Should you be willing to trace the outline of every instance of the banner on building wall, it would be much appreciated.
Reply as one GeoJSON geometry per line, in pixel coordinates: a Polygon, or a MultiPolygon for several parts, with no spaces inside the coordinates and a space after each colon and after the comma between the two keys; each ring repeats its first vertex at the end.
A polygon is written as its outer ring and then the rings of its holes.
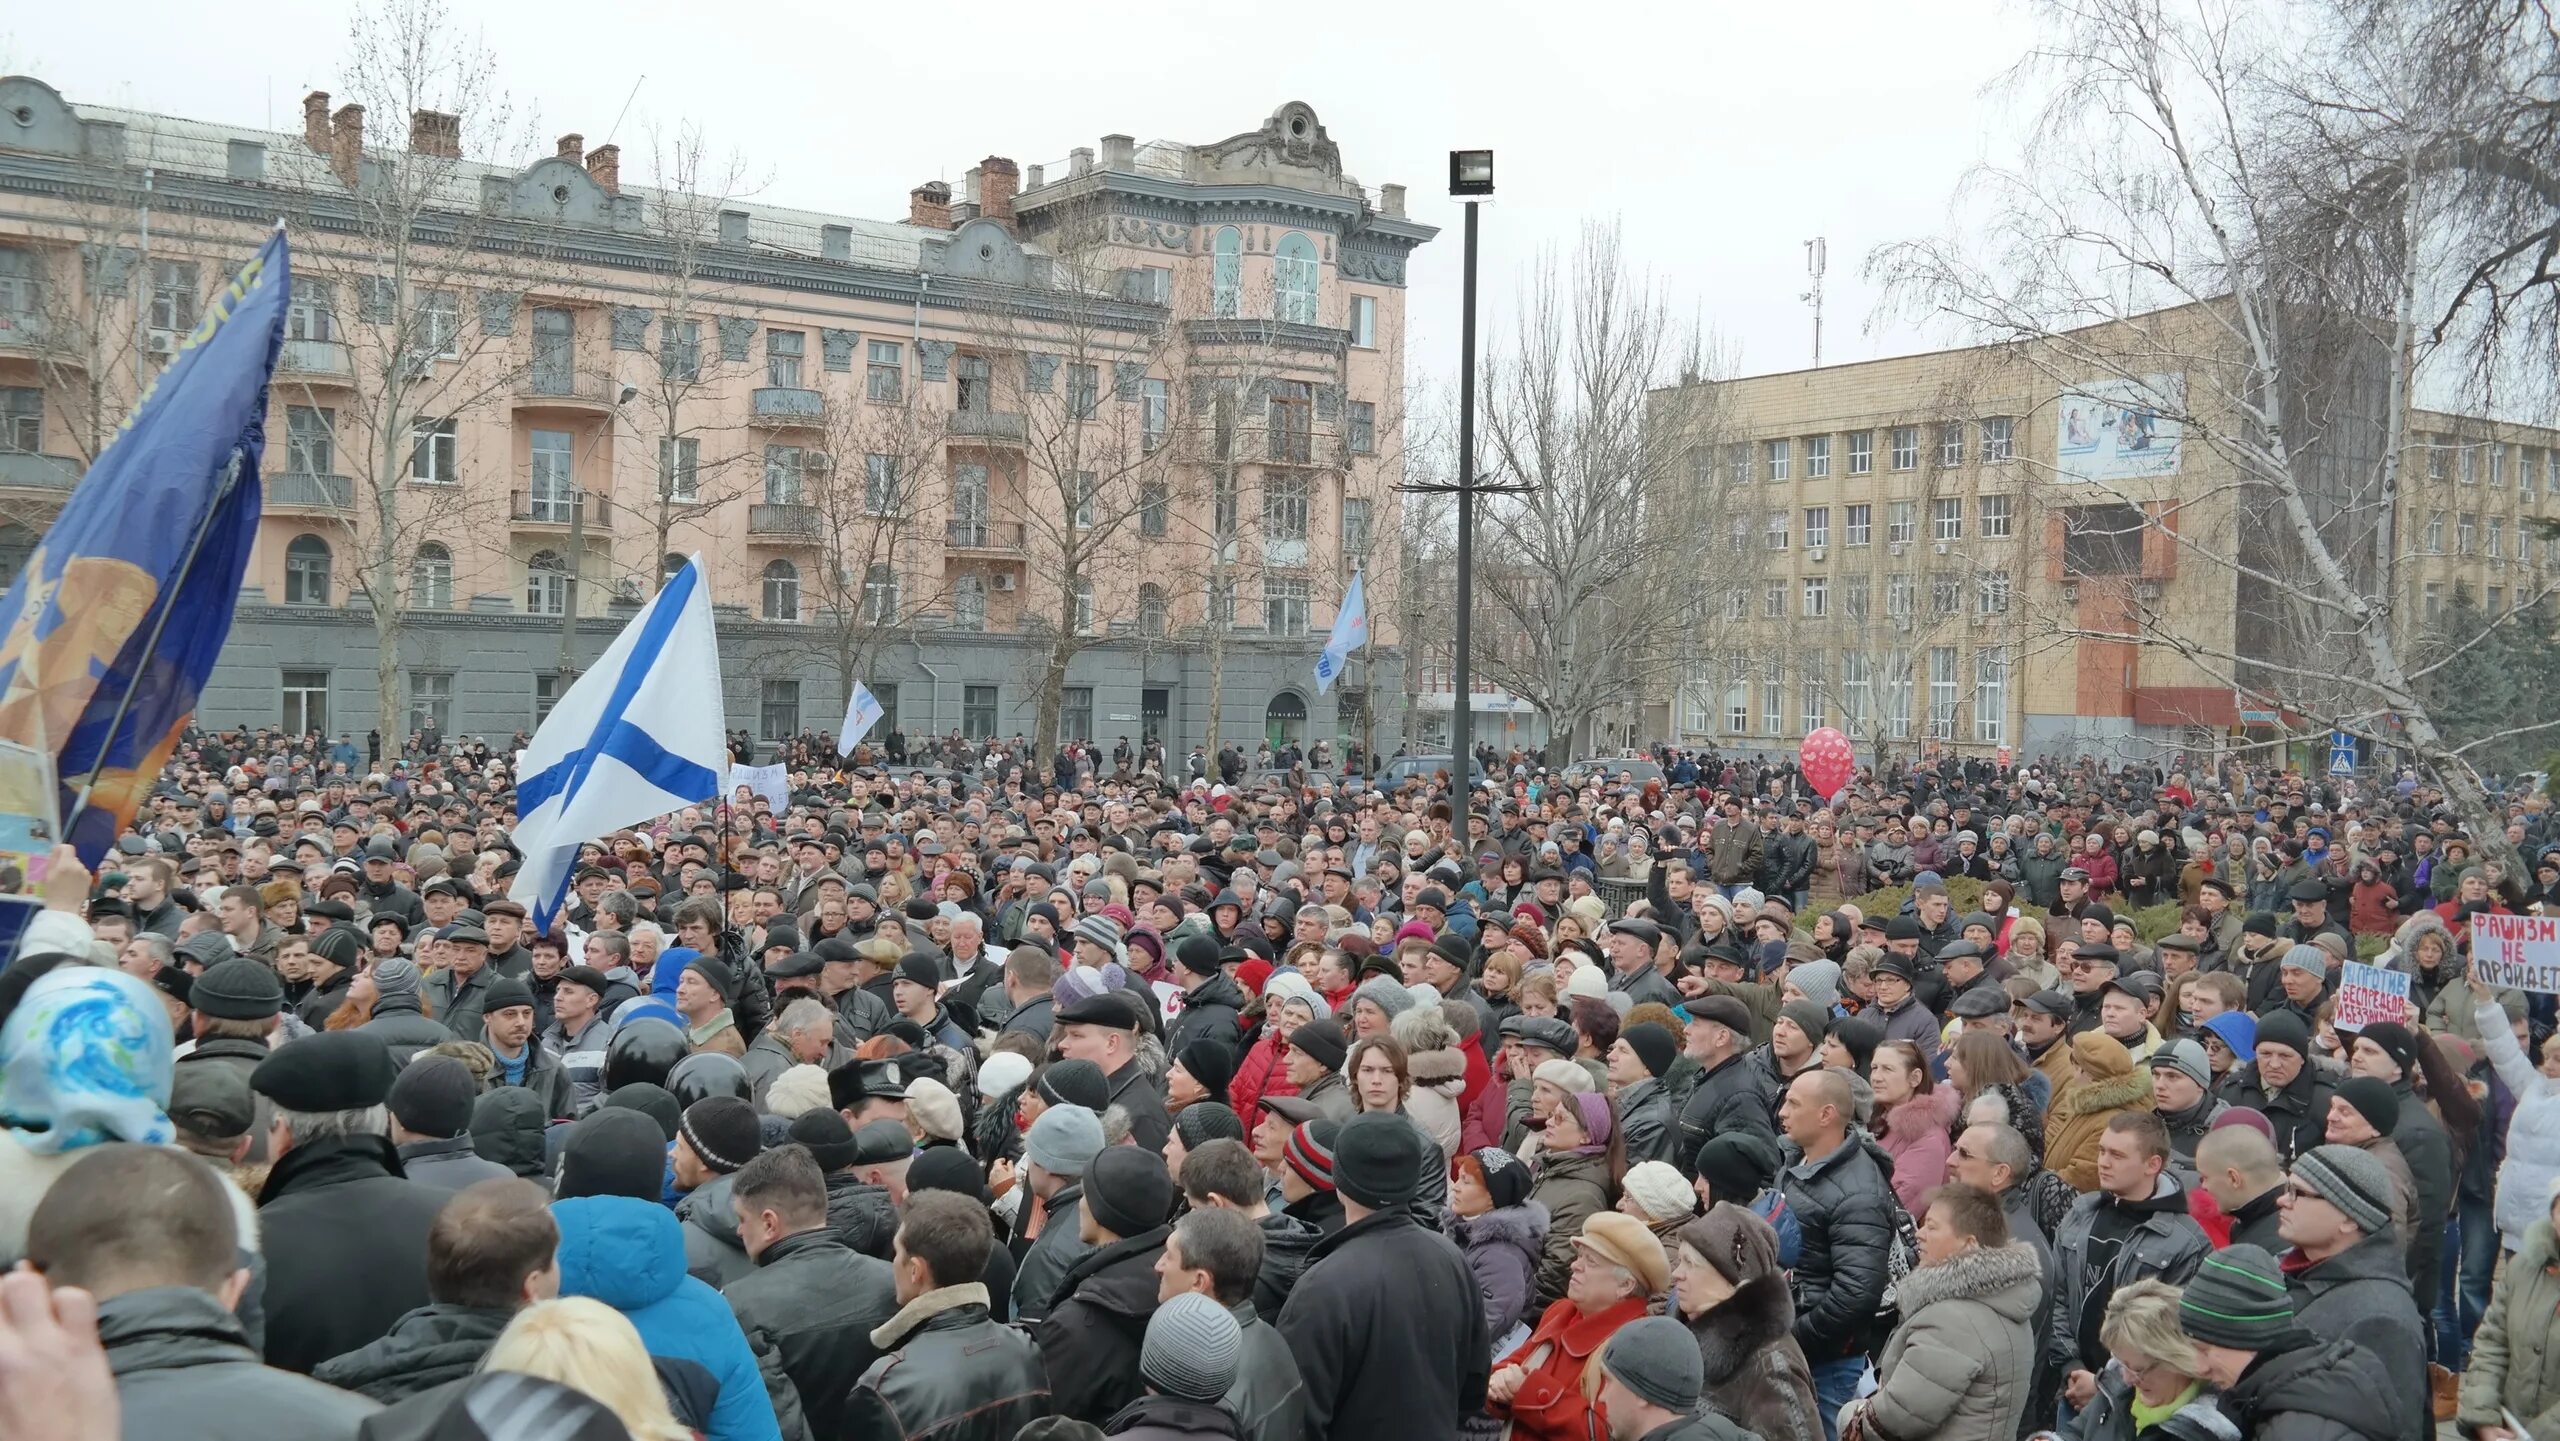
{"type": "Polygon", "coordinates": [[[2560,994],[2560,917],[2476,914],[2472,917],[2472,954],[2483,981],[2493,989],[2506,988],[2560,994]]]}
{"type": "Polygon", "coordinates": [[[2114,481],[2172,475],[2179,472],[2183,425],[2174,417],[2184,409],[2184,378],[2174,374],[2098,379],[2077,386],[2058,397],[2056,433],[2056,479],[2064,481],[2114,481]]]}

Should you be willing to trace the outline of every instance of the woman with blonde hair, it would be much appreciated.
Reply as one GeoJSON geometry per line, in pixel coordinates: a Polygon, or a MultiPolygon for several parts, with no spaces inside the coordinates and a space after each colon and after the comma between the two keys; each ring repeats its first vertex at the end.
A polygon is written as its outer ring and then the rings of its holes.
{"type": "Polygon", "coordinates": [[[483,1370],[511,1371],[549,1379],[586,1394],[613,1412],[636,1441],[691,1441],[692,1431],[674,1416],[642,1340],[630,1321],[605,1303],[583,1296],[538,1302],[517,1314],[490,1348],[483,1370]]]}
{"type": "MultiPolygon", "coordinates": [[[[2085,1441],[2135,1441],[2136,1437],[2189,1433],[2182,1427],[2166,1431],[2154,1430],[2183,1412],[2210,1428],[2215,1405],[2210,1389],[2197,1377],[2200,1365],[2193,1341],[2182,1331],[2177,1314],[2183,1291],[2153,1277],[2117,1289],[2107,1304],[2100,1327],[2100,1340],[2111,1356],[2098,1380],[2098,1395],[2082,1413],[2078,1435],[2085,1441]]],[[[2193,1434],[2214,1434],[2209,1428],[2193,1434]]]]}

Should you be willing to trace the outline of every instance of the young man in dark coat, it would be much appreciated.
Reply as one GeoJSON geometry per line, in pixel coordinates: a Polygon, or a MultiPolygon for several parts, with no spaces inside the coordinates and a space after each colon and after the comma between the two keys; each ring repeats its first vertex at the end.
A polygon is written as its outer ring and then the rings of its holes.
{"type": "Polygon", "coordinates": [[[430,1304],[402,1316],[388,1335],[365,1347],[331,1359],[315,1369],[314,1378],[388,1405],[429,1390],[468,1380],[519,1310],[558,1295],[558,1229],[549,1212],[549,1194],[536,1183],[512,1177],[479,1183],[453,1195],[440,1210],[428,1238],[430,1304]]]}
{"type": "Polygon", "coordinates": [[[845,1435],[868,1437],[933,1437],[937,1441],[1012,1441],[1025,1425],[1054,1411],[1039,1349],[1029,1337],[990,1318],[982,1276],[994,1237],[988,1209],[969,1198],[946,1192],[924,1192],[911,1197],[894,1243],[894,1272],[899,1311],[872,1332],[872,1343],[888,1351],[866,1370],[846,1403],[845,1435]]]}
{"type": "Polygon", "coordinates": [[[1058,1414],[1101,1424],[1144,1392],[1138,1362],[1160,1286],[1155,1266],[1162,1253],[1176,1189],[1161,1157],[1133,1146],[1105,1147],[1085,1169],[1080,1212],[1081,1239],[1092,1248],[1075,1261],[1055,1290],[1047,1316],[1034,1328],[1058,1414]]]}
{"type": "Polygon", "coordinates": [[[857,1253],[838,1240],[828,1225],[826,1176],[803,1146],[787,1145],[758,1154],[735,1174],[729,1192],[742,1244],[756,1268],[722,1290],[757,1356],[780,1416],[793,1406],[806,1418],[807,1434],[818,1439],[843,1435],[843,1411],[853,1386],[879,1355],[870,1333],[899,1309],[889,1263],[857,1253]]]}
{"type": "MultiPolygon", "coordinates": [[[[2220,1392],[2213,1402],[2241,1435],[2295,1441],[2393,1441],[2427,1434],[2401,1421],[2405,1406],[2393,1395],[2385,1368],[2371,1351],[2343,1336],[2319,1336],[2300,1324],[2276,1259],[2261,1247],[2233,1245],[2210,1256],[2180,1295],[2179,1328],[2196,1343],[2200,1379],[2220,1392]]],[[[2423,1386],[2415,1394],[2423,1405],[2423,1386]]]]}
{"type": "Polygon", "coordinates": [[[1481,1293],[1461,1252],[1446,1238],[1416,1222],[1410,1211],[1424,1165],[1439,1163],[1435,1151],[1407,1118],[1382,1111],[1344,1121],[1334,1141],[1333,1176],[1347,1224],[1318,1245],[1282,1311],[1279,1324],[1306,1382],[1306,1435],[1319,1441],[1395,1436],[1445,1436],[1484,1407],[1492,1338],[1486,1336],[1481,1293]]]}

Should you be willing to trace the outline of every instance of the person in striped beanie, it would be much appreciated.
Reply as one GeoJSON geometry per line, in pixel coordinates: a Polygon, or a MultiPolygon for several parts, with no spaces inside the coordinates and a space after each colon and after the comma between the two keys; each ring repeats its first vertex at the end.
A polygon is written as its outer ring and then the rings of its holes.
{"type": "Polygon", "coordinates": [[[2301,1328],[2280,1264],[2264,1248],[2242,1243],[2207,1256],[2179,1296],[2179,1328],[2196,1344],[2199,1378],[2220,1390],[2217,1406],[2245,1437],[2283,1437],[2288,1441],[2386,1441],[2425,1434],[2404,1429],[2401,1404],[2390,1395],[2380,1362],[2371,1351],[2347,1337],[2320,1338],[2301,1328]]]}
{"type": "Polygon", "coordinates": [[[1292,1129],[1283,1150],[1279,1179],[1285,1203],[1283,1213],[1315,1225],[1327,1237],[1343,1228],[1344,1214],[1334,1179],[1334,1145],[1342,1123],[1327,1117],[1302,1121],[1292,1129]]]}

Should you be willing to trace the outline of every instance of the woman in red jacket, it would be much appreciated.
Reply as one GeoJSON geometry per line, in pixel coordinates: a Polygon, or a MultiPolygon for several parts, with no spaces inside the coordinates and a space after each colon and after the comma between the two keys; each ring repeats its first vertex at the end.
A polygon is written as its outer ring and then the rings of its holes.
{"type": "Polygon", "coordinates": [[[1265,991],[1264,1001],[1268,1009],[1260,1037],[1245,1053],[1228,1088],[1228,1098],[1250,1137],[1260,1119],[1265,1098],[1297,1095],[1297,1088],[1288,1078],[1285,1056],[1288,1036],[1301,1024],[1330,1014],[1330,1008],[1301,979],[1293,987],[1286,978],[1295,972],[1276,973],[1265,991]]]}
{"type": "Polygon", "coordinates": [[[2089,875],[2089,896],[2096,898],[2112,894],[2119,888],[2119,864],[2103,830],[2092,829],[2084,838],[2081,848],[2070,860],[2089,875]]]}
{"type": "Polygon", "coordinates": [[[1612,1434],[1598,1396],[1602,1377],[1598,1364],[1599,1351],[1618,1329],[1643,1317],[1668,1290],[1671,1270],[1662,1244],[1637,1219],[1612,1211],[1589,1216],[1574,1243],[1576,1252],[1565,1296],[1546,1308],[1526,1342],[1499,1361],[1487,1387],[1487,1412],[1512,1423],[1514,1441],[1583,1441],[1612,1434]]]}

